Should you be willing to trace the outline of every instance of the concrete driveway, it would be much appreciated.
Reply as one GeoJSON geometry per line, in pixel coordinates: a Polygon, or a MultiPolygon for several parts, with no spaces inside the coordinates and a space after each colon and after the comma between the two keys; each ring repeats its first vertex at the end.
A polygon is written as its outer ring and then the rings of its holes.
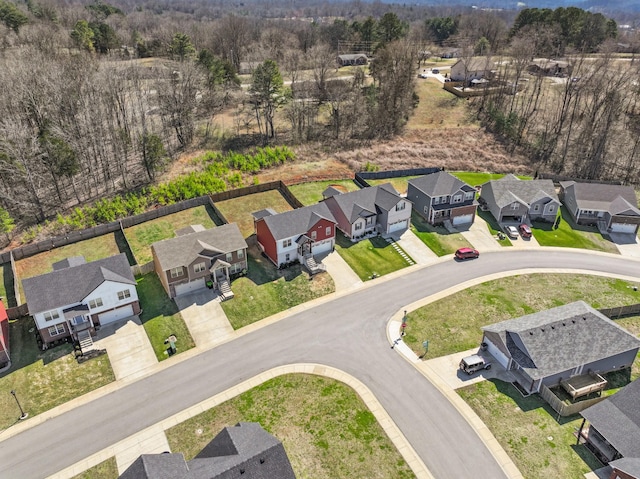
{"type": "Polygon", "coordinates": [[[364,283],[359,277],[336,251],[333,251],[325,256],[318,258],[326,266],[326,270],[331,276],[334,282],[336,292],[339,292],[360,286],[364,283]]]}
{"type": "Polygon", "coordinates": [[[408,228],[396,241],[399,246],[418,264],[430,264],[434,262],[438,259],[438,256],[429,248],[408,228]]]}
{"type": "Polygon", "coordinates": [[[157,364],[157,359],[146,333],[138,316],[134,316],[103,326],[98,332],[94,344],[97,349],[106,349],[116,380],[126,379],[131,380],[144,376],[147,370],[157,364]]]}
{"type": "Polygon", "coordinates": [[[494,251],[499,251],[504,248],[501,246],[490,232],[486,223],[481,217],[476,216],[473,224],[470,225],[468,229],[461,231],[461,233],[473,246],[473,247],[481,252],[494,251]]]}
{"type": "Polygon", "coordinates": [[[205,289],[188,294],[176,297],[175,301],[197,347],[205,349],[221,343],[227,340],[232,335],[234,331],[225,314],[221,306],[219,296],[212,290],[205,288],[205,289]]]}
{"type": "Polygon", "coordinates": [[[609,236],[612,242],[614,242],[620,254],[624,256],[640,258],[640,245],[637,236],[632,234],[614,233],[609,233],[609,236]]]}

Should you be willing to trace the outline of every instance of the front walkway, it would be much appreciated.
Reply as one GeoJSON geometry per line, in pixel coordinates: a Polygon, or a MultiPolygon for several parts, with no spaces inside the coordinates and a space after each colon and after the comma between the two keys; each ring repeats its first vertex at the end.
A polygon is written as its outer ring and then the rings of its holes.
{"type": "Polygon", "coordinates": [[[177,305],[197,348],[202,348],[207,349],[228,340],[232,335],[234,331],[225,314],[222,308],[217,295],[214,291],[207,288],[192,293],[179,296],[174,299],[177,305]]]}
{"type": "Polygon", "coordinates": [[[430,264],[434,262],[438,259],[438,256],[428,247],[409,229],[408,229],[396,240],[397,244],[413,259],[416,264],[430,264]]]}
{"type": "Polygon", "coordinates": [[[126,379],[131,380],[145,375],[148,368],[153,367],[158,362],[148,337],[138,316],[134,316],[101,327],[94,342],[96,349],[106,349],[116,380],[126,379]]]}

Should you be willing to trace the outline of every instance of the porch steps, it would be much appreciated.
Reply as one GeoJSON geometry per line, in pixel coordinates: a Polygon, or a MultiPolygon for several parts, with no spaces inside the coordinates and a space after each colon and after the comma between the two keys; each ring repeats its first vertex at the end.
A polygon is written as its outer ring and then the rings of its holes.
{"type": "Polygon", "coordinates": [[[94,349],[94,345],[93,340],[89,331],[79,331],[78,334],[78,339],[82,353],[84,354],[94,349]]]}
{"type": "Polygon", "coordinates": [[[410,266],[415,264],[415,263],[412,258],[409,257],[398,245],[396,241],[392,238],[387,237],[389,238],[385,238],[386,240],[410,266]]]}
{"type": "Polygon", "coordinates": [[[443,224],[446,230],[450,233],[458,233],[458,231],[453,225],[451,221],[447,219],[448,220],[445,220],[443,224]]]}
{"type": "Polygon", "coordinates": [[[313,256],[314,255],[308,255],[304,257],[304,264],[311,274],[312,275],[325,271],[325,269],[324,265],[320,264],[318,264],[313,256]]]}
{"type": "Polygon", "coordinates": [[[228,282],[226,281],[220,281],[218,284],[219,290],[223,301],[234,297],[234,293],[232,291],[228,282]]]}

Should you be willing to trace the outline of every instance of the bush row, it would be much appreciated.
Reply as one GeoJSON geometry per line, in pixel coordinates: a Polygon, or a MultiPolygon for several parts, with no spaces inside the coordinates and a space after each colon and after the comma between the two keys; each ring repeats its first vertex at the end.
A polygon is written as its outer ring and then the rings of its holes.
{"type": "Polygon", "coordinates": [[[247,155],[231,151],[225,154],[214,152],[208,152],[194,159],[194,162],[220,164],[226,166],[227,168],[240,171],[244,173],[255,173],[261,170],[293,160],[295,156],[293,152],[285,146],[279,147],[267,147],[261,148],[257,148],[253,155],[247,155]]]}

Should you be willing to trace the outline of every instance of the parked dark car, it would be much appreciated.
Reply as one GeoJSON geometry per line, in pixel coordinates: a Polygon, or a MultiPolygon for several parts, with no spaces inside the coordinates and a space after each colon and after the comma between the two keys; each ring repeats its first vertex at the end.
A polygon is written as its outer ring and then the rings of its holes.
{"type": "Polygon", "coordinates": [[[455,256],[456,258],[461,260],[466,259],[470,259],[479,258],[479,251],[471,248],[460,248],[455,252],[455,256]]]}
{"type": "Polygon", "coordinates": [[[523,223],[519,225],[519,229],[520,235],[524,238],[529,238],[532,236],[532,232],[529,226],[528,225],[523,223]]]}

